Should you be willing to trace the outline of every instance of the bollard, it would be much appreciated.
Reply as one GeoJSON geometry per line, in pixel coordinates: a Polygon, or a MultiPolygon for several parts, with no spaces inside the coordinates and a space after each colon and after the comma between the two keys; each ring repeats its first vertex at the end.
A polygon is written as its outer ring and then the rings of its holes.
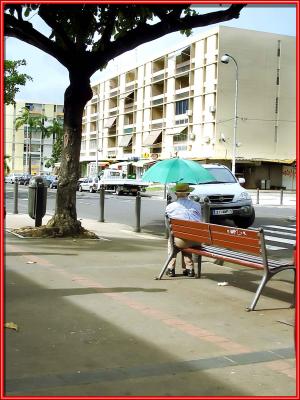
{"type": "Polygon", "coordinates": [[[100,192],[100,216],[98,222],[104,222],[104,212],[105,196],[105,190],[103,186],[101,186],[100,189],[99,194],[100,192]]]}
{"type": "Polygon", "coordinates": [[[259,204],[259,188],[257,188],[257,195],[256,204],[259,204]]]}
{"type": "MultiPolygon", "coordinates": [[[[165,238],[168,239],[169,237],[169,228],[165,223],[165,238]]],[[[172,201],[172,197],[168,192],[167,197],[167,205],[171,203],[172,201]]]]}
{"type": "Polygon", "coordinates": [[[16,180],[14,183],[14,214],[18,214],[18,183],[16,180]]]}
{"type": "Polygon", "coordinates": [[[134,231],[137,232],[141,232],[140,220],[141,208],[141,199],[140,192],[137,192],[135,207],[136,222],[136,226],[134,231]]]}
{"type": "Polygon", "coordinates": [[[203,205],[203,221],[207,223],[211,222],[210,221],[210,211],[209,198],[207,197],[205,197],[203,205]]]}
{"type": "Polygon", "coordinates": [[[47,186],[44,180],[41,176],[36,176],[31,178],[29,182],[28,189],[28,212],[30,217],[35,220],[35,227],[40,227],[42,224],[42,219],[46,213],[47,197],[47,186]]]}
{"type": "Polygon", "coordinates": [[[44,194],[44,186],[39,187],[39,185],[36,190],[36,206],[35,213],[36,211],[35,220],[35,227],[39,227],[42,226],[42,219],[44,215],[43,210],[43,206],[44,208],[43,202],[38,200],[39,199],[43,198],[44,194]]]}
{"type": "Polygon", "coordinates": [[[281,189],[280,192],[280,205],[283,205],[283,189],[281,189]]]}

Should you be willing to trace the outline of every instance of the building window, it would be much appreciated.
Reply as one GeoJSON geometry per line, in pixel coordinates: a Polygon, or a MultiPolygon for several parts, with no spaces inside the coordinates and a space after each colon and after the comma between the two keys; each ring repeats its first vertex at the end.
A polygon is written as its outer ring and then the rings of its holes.
{"type": "Polygon", "coordinates": [[[175,104],[175,113],[176,115],[185,114],[188,109],[189,105],[189,100],[187,99],[179,101],[178,100],[175,104]]]}
{"type": "Polygon", "coordinates": [[[90,140],[90,143],[89,148],[92,149],[96,149],[97,145],[97,140],[90,140]]]}

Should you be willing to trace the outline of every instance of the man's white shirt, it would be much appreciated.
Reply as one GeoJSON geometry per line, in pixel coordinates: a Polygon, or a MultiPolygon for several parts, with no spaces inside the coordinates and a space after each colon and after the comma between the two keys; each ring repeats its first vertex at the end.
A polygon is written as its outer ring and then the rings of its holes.
{"type": "Polygon", "coordinates": [[[201,212],[201,208],[200,204],[194,201],[187,198],[180,198],[176,201],[171,203],[166,207],[166,214],[167,214],[169,218],[184,220],[197,221],[201,221],[202,217],[201,212]]]}

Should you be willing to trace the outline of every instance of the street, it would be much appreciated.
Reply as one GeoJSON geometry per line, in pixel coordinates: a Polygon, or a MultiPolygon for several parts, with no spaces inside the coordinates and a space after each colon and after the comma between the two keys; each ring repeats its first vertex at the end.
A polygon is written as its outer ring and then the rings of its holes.
{"type": "MultiPolygon", "coordinates": [[[[267,248],[271,256],[291,257],[296,238],[295,206],[292,205],[295,194],[287,195],[285,199],[287,206],[273,205],[279,202],[278,192],[272,196],[270,193],[260,195],[260,204],[255,204],[256,193],[252,193],[253,202],[255,207],[256,218],[252,228],[264,227],[267,243],[267,248]]],[[[141,228],[143,232],[149,233],[162,236],[165,234],[164,219],[164,213],[166,202],[163,197],[163,192],[155,192],[150,192],[142,193],[141,208],[141,228]]],[[[111,222],[124,224],[135,228],[136,223],[135,210],[136,198],[131,196],[117,196],[113,193],[106,192],[105,197],[105,203],[104,212],[105,222],[111,222]]],[[[100,216],[100,197],[99,193],[77,192],[77,211],[78,219],[91,219],[97,221],[100,216]]],[[[28,213],[28,188],[18,185],[18,213],[28,213]]],[[[5,192],[7,212],[13,212],[14,206],[13,192],[14,186],[7,183],[5,192]]],[[[47,198],[47,214],[54,215],[56,193],[56,189],[48,189],[47,198]]],[[[231,222],[224,220],[221,224],[231,224],[231,222]]]]}

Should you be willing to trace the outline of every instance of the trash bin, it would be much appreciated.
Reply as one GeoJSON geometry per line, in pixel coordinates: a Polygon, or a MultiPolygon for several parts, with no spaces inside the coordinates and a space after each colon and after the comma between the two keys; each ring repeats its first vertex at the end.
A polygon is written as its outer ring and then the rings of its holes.
{"type": "Polygon", "coordinates": [[[35,226],[37,227],[42,225],[42,219],[46,212],[47,194],[47,186],[42,177],[38,176],[34,176],[29,182],[28,189],[28,213],[31,218],[35,220],[35,226]]]}

